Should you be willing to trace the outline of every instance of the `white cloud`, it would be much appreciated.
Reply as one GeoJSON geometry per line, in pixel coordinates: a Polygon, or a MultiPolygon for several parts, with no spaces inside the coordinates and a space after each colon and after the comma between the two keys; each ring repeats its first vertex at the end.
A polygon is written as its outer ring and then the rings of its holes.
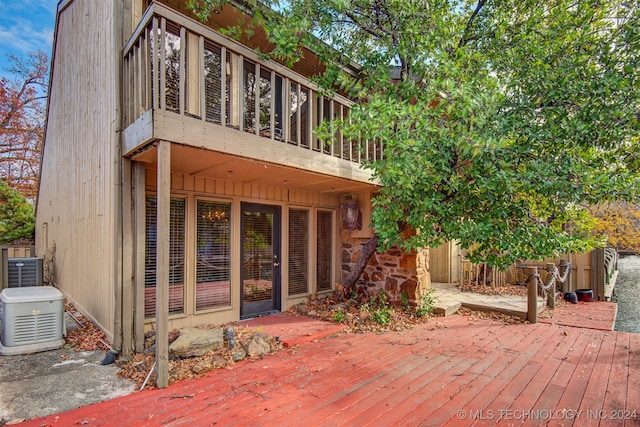
{"type": "Polygon", "coordinates": [[[24,56],[36,50],[41,50],[50,56],[52,44],[57,0],[0,0],[0,9],[2,13],[0,17],[0,73],[5,70],[8,63],[8,55],[24,56]]]}

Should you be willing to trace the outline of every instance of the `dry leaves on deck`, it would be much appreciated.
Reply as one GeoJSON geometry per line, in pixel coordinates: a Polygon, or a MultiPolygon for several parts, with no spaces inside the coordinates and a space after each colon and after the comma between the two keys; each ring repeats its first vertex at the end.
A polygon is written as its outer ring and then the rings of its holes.
{"type": "Polygon", "coordinates": [[[110,347],[104,333],[98,328],[87,318],[75,310],[75,307],[71,304],[66,304],[65,309],[76,321],[81,326],[67,332],[66,341],[66,346],[71,348],[76,351],[110,350],[110,347]]]}

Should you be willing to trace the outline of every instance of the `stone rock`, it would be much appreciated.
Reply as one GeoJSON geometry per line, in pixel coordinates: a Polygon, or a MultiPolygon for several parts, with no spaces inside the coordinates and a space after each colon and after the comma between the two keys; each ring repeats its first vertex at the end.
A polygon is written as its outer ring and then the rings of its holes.
{"type": "Polygon", "coordinates": [[[399,264],[401,268],[408,269],[416,269],[417,267],[417,259],[416,254],[412,253],[405,253],[400,260],[399,264]]]}
{"type": "Polygon", "coordinates": [[[395,279],[391,277],[387,277],[386,280],[385,286],[385,290],[390,291],[390,292],[397,291],[398,281],[395,279]]]}
{"type": "Polygon", "coordinates": [[[194,372],[189,369],[184,367],[181,367],[176,370],[171,372],[171,376],[174,376],[178,378],[184,378],[190,376],[190,372],[194,372]]]}
{"type": "Polygon", "coordinates": [[[214,368],[218,368],[222,367],[227,366],[228,362],[227,361],[223,356],[219,355],[213,355],[211,358],[211,364],[212,364],[214,368]]]}
{"type": "Polygon", "coordinates": [[[406,294],[409,300],[417,300],[417,292],[418,282],[413,279],[409,279],[402,283],[400,288],[401,292],[406,294]]]}
{"type": "Polygon", "coordinates": [[[212,329],[188,328],[184,328],[180,330],[180,335],[169,347],[169,356],[179,358],[196,357],[201,356],[207,353],[224,347],[223,334],[222,328],[212,329]]]}
{"type": "Polygon", "coordinates": [[[248,342],[245,347],[248,357],[259,357],[268,354],[272,353],[277,347],[276,339],[268,334],[261,332],[256,332],[251,338],[248,342]]]}
{"type": "Polygon", "coordinates": [[[234,362],[237,362],[243,360],[246,356],[247,355],[246,351],[242,348],[237,348],[233,351],[232,356],[232,358],[234,362]]]}
{"type": "Polygon", "coordinates": [[[332,310],[342,309],[346,309],[347,306],[346,303],[342,302],[340,303],[334,304],[329,306],[329,309],[332,310]]]}
{"type": "Polygon", "coordinates": [[[193,366],[191,370],[196,374],[201,374],[208,371],[212,370],[214,366],[213,365],[210,360],[204,360],[200,362],[193,366]]]}

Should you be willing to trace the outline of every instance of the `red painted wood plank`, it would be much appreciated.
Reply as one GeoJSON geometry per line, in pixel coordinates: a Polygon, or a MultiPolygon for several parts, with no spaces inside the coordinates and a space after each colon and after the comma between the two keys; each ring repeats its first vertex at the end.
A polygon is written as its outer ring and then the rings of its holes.
{"type": "MultiPolygon", "coordinates": [[[[507,325],[455,316],[436,320],[401,333],[346,335],[304,344],[292,353],[281,352],[263,359],[241,362],[229,370],[218,370],[201,379],[174,384],[166,389],[142,392],[50,417],[24,422],[25,427],[41,425],[144,425],[148,426],[227,425],[304,425],[444,425],[495,424],[497,419],[470,420],[471,411],[495,409],[511,404],[510,408],[527,408],[551,411],[576,401],[585,407],[601,399],[604,411],[622,403],[627,410],[640,404],[640,335],[562,327],[542,323],[507,325]],[[583,376],[583,368],[592,368],[589,375],[583,376]],[[466,418],[458,417],[458,410],[464,411],[466,418]]],[[[560,424],[580,426],[579,422],[555,420],[550,425],[560,424]]],[[[536,423],[528,419],[525,425],[546,424],[546,420],[536,423]]],[[[501,424],[512,425],[521,420],[505,420],[501,424]]],[[[629,419],[627,425],[640,425],[636,420],[629,419]]]]}
{"type": "MultiPolygon", "coordinates": [[[[450,394],[447,401],[441,403],[439,407],[429,415],[428,419],[424,420],[424,425],[430,426],[457,425],[460,421],[464,424],[469,424],[472,422],[467,418],[471,413],[476,414],[476,410],[466,410],[468,402],[484,390],[494,377],[476,373],[472,373],[470,369],[464,379],[470,380],[455,393],[450,394]]],[[[494,364],[508,363],[508,359],[504,357],[501,358],[497,353],[492,353],[487,355],[477,364],[473,368],[481,367],[488,370],[494,364]],[[500,359],[504,360],[501,363],[500,359]]],[[[447,398],[446,393],[443,397],[447,398]]]]}
{"type": "Polygon", "coordinates": [[[401,423],[410,423],[411,421],[398,421],[399,417],[403,416],[404,406],[415,406],[406,410],[413,413],[419,412],[418,407],[420,401],[428,401],[433,411],[441,405],[435,406],[435,393],[449,398],[476,376],[467,374],[468,368],[481,361],[477,354],[477,350],[487,347],[496,342],[496,337],[487,333],[486,329],[481,329],[474,335],[474,339],[469,341],[467,345],[458,350],[459,354],[455,356],[444,356],[444,352],[438,356],[459,360],[458,364],[440,364],[433,373],[434,377],[425,389],[415,390],[415,370],[410,370],[400,376],[373,395],[367,397],[366,404],[360,404],[350,417],[345,417],[340,420],[350,425],[363,425],[370,422],[380,425],[389,424],[395,420],[401,423]],[[398,391],[410,389],[412,389],[411,394],[405,401],[395,406],[394,395],[398,391]]]}
{"type": "MultiPolygon", "coordinates": [[[[565,327],[560,327],[557,329],[553,329],[549,332],[554,334],[555,339],[549,340],[547,344],[542,348],[536,354],[531,360],[534,363],[542,363],[542,367],[531,380],[527,386],[513,402],[509,408],[512,409],[510,418],[520,418],[523,422],[528,418],[538,416],[532,409],[542,394],[551,379],[556,373],[563,360],[565,359],[570,349],[574,346],[577,339],[580,334],[577,329],[565,327]]],[[[512,425],[515,421],[506,417],[497,424],[499,425],[512,425]]]]}
{"type": "MultiPolygon", "coordinates": [[[[483,374],[491,377],[491,379],[479,393],[465,404],[468,413],[474,415],[475,420],[468,420],[470,425],[482,425],[486,423],[491,424],[497,422],[495,415],[485,411],[488,406],[513,379],[527,363],[534,351],[544,343],[543,333],[547,326],[533,325],[528,325],[528,335],[513,346],[504,348],[504,357],[498,360],[499,361],[483,374]]],[[[454,422],[458,420],[450,420],[454,422]]]]}
{"type": "Polygon", "coordinates": [[[449,400],[445,402],[424,421],[425,425],[437,426],[444,425],[467,425],[472,423],[476,415],[482,416],[481,412],[474,409],[469,409],[469,402],[482,393],[487,387],[513,359],[513,352],[504,349],[513,349],[519,344],[523,350],[529,345],[525,333],[532,332],[534,328],[528,328],[519,334],[505,333],[510,329],[505,329],[496,334],[499,344],[490,348],[482,349],[483,356],[479,363],[470,368],[467,374],[472,376],[472,381],[455,394],[451,395],[449,400]]]}
{"type": "MultiPolygon", "coordinates": [[[[440,408],[439,407],[450,401],[452,396],[460,392],[460,389],[456,390],[452,395],[453,390],[449,391],[446,387],[439,391],[438,396],[428,401],[417,407],[414,411],[403,418],[401,422],[409,424],[418,423],[421,425],[436,425],[437,420],[431,415],[440,408]]],[[[535,346],[523,350],[521,354],[527,359],[529,358],[529,352],[532,351],[535,346]]],[[[451,386],[454,387],[461,385],[465,381],[460,380],[452,382],[451,386]]],[[[449,411],[449,419],[458,415],[457,411],[453,413],[449,411]]],[[[484,393],[488,386],[481,392],[484,393]]]]}
{"type": "Polygon", "coordinates": [[[629,338],[630,334],[620,332],[615,334],[616,340],[610,375],[607,386],[606,395],[603,406],[602,413],[592,417],[600,419],[600,426],[606,427],[609,426],[624,425],[624,420],[620,419],[613,419],[608,415],[617,414],[617,410],[624,409],[627,395],[627,388],[629,372],[629,349],[630,343],[629,338]]]}
{"type": "Polygon", "coordinates": [[[630,342],[629,355],[629,373],[627,387],[627,398],[625,408],[625,426],[640,426],[640,412],[640,334],[634,334],[629,335],[630,342]]]}
{"type": "MultiPolygon", "coordinates": [[[[388,379],[397,376],[385,374],[377,377],[375,382],[351,384],[350,377],[345,378],[345,387],[337,392],[333,399],[327,399],[318,401],[315,406],[309,407],[305,405],[300,409],[307,413],[321,413],[322,418],[332,414],[345,417],[351,417],[351,410],[336,410],[337,407],[352,405],[361,401],[363,397],[380,390],[386,390],[389,386],[384,384],[388,379]],[[327,409],[334,412],[326,412],[327,409]]],[[[429,360],[421,356],[422,354],[438,352],[450,353],[457,344],[447,337],[452,332],[447,329],[428,330],[433,328],[428,327],[426,332],[410,333],[419,339],[418,345],[406,346],[403,347],[411,349],[409,358],[418,358],[422,371],[426,370],[438,360],[435,359],[429,360]]],[[[387,370],[397,371],[399,362],[403,367],[408,361],[401,358],[392,357],[392,362],[387,370]]],[[[387,335],[377,336],[369,343],[368,348],[374,349],[384,347],[379,340],[387,335]]],[[[467,329],[461,329],[455,333],[474,335],[467,329]]],[[[401,384],[395,384],[396,390],[401,391],[401,384]]],[[[391,402],[385,402],[385,407],[392,407],[391,402]]],[[[438,356],[443,359],[439,363],[445,362],[446,357],[438,356]]],[[[382,410],[380,407],[376,407],[376,411],[382,410]]],[[[402,343],[396,343],[402,347],[402,343]]],[[[371,417],[370,413],[367,418],[371,417]]]]}
{"type": "Polygon", "coordinates": [[[574,343],[569,349],[550,380],[531,410],[532,416],[523,422],[525,426],[537,426],[546,425],[548,420],[548,414],[553,413],[557,404],[561,397],[579,362],[595,331],[576,329],[578,335],[574,343]]]}
{"type": "Polygon", "coordinates": [[[579,407],[585,392],[594,367],[595,362],[603,341],[605,333],[597,330],[593,335],[585,348],[582,356],[579,361],[573,374],[566,386],[565,391],[556,406],[556,410],[578,411],[579,407]]]}
{"type": "MultiPolygon", "coordinates": [[[[358,404],[358,411],[350,418],[345,419],[349,424],[356,425],[360,425],[370,421],[374,413],[381,415],[380,407],[387,411],[392,411],[397,412],[397,408],[391,408],[389,402],[389,398],[399,390],[405,389],[410,383],[412,378],[412,374],[415,370],[414,364],[405,366],[403,363],[402,370],[395,373],[388,383],[383,386],[380,390],[376,390],[375,395],[367,396],[362,402],[358,404]]],[[[496,335],[489,333],[491,326],[487,324],[477,328],[468,328],[474,332],[468,342],[467,346],[460,349],[460,352],[469,355],[473,358],[473,364],[480,362],[482,354],[487,351],[483,349],[498,341],[496,335]]],[[[458,383],[454,381],[441,391],[442,394],[452,395],[460,390],[454,390],[457,386],[462,388],[475,377],[475,375],[461,374],[455,378],[460,380],[458,383]]]]}
{"type": "MultiPolygon", "coordinates": [[[[349,406],[349,401],[353,400],[358,401],[360,393],[369,394],[369,390],[379,389],[384,382],[384,377],[395,372],[399,362],[404,366],[415,362],[411,357],[406,357],[407,347],[411,347],[413,352],[413,346],[398,346],[392,351],[387,351],[388,346],[381,346],[378,342],[376,353],[370,353],[370,357],[366,361],[357,363],[350,367],[348,371],[342,370],[337,367],[329,372],[329,376],[335,380],[328,383],[323,381],[304,389],[310,393],[321,398],[303,405],[299,402],[293,402],[280,408],[286,411],[303,411],[308,414],[315,413],[322,414],[323,420],[344,406],[349,406]],[[331,393],[322,391],[322,388],[331,388],[331,393]]],[[[417,363],[426,363],[421,358],[417,363]]]]}
{"type": "Polygon", "coordinates": [[[431,425],[442,424],[455,425],[464,419],[465,423],[471,424],[471,420],[465,419],[464,415],[472,412],[476,413],[476,407],[471,403],[481,395],[486,394],[493,384],[511,364],[517,355],[529,348],[537,338],[536,327],[532,325],[520,330],[521,334],[511,334],[512,326],[506,326],[498,336],[498,345],[493,346],[480,362],[471,367],[468,373],[475,376],[471,382],[452,396],[444,395],[439,403],[442,406],[431,413],[428,418],[422,421],[431,425]],[[458,412],[463,408],[468,408],[462,418],[458,412]]]}
{"type": "Polygon", "coordinates": [[[589,381],[585,390],[577,415],[581,425],[586,427],[591,426],[598,426],[601,420],[601,416],[608,389],[616,343],[616,333],[605,333],[596,360],[595,360],[590,373],[589,381]]]}

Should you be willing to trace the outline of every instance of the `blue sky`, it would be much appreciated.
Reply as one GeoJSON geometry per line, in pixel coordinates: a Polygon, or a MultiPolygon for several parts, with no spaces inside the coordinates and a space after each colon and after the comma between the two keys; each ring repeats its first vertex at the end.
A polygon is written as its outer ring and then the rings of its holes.
{"type": "Polygon", "coordinates": [[[56,11],[58,0],[0,0],[0,48],[0,77],[9,75],[7,69],[10,64],[7,54],[11,54],[21,57],[26,57],[31,51],[42,50],[50,57],[51,53],[56,11]]]}

